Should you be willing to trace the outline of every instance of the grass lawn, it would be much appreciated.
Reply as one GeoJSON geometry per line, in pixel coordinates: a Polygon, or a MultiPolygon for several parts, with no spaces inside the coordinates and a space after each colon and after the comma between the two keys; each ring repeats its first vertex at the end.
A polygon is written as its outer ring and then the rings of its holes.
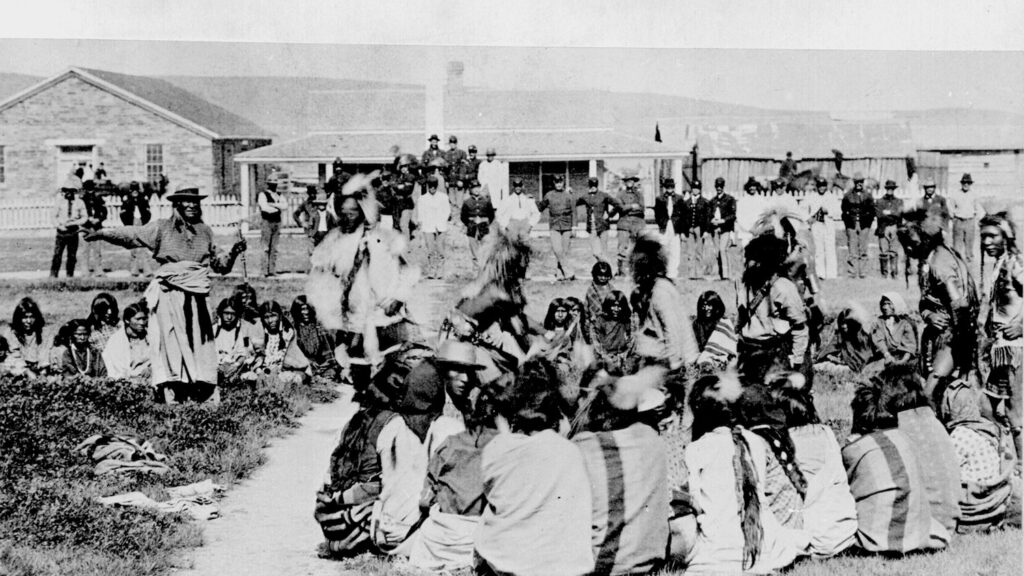
{"type": "MultiPolygon", "coordinates": [[[[170,408],[149,404],[144,390],[106,382],[16,384],[0,379],[0,574],[160,574],[173,564],[178,549],[202,544],[201,530],[193,523],[177,517],[159,517],[150,513],[104,509],[91,502],[91,497],[136,489],[158,497],[164,487],[210,478],[230,484],[262,464],[261,450],[269,438],[286,430],[311,402],[331,397],[326,390],[255,394],[245,391],[228,391],[221,407],[170,408]],[[96,480],[82,459],[69,451],[86,435],[105,430],[130,433],[150,440],[171,459],[172,476],[154,480],[96,480]]],[[[802,575],[911,574],[925,576],[1021,573],[1021,531],[1014,530],[991,535],[957,537],[945,553],[900,559],[844,557],[822,563],[804,562],[789,573],[802,575]]],[[[0,281],[0,318],[7,319],[16,302],[26,294],[38,300],[51,329],[72,318],[85,316],[89,302],[100,291],[110,291],[123,306],[143,293],[145,282],[79,279],[70,282],[0,281]]],[[[465,237],[453,232],[447,239],[448,277],[445,281],[424,281],[422,293],[428,300],[417,302],[418,320],[433,330],[471,275],[465,237]]],[[[539,321],[552,297],[573,295],[582,299],[587,289],[591,258],[583,240],[575,240],[571,253],[579,281],[565,283],[527,282],[528,313],[539,321]]],[[[894,289],[906,293],[902,282],[872,278],[861,280],[834,280],[823,283],[824,312],[833,314],[847,301],[854,300],[875,311],[880,293],[894,289]]],[[[816,385],[819,412],[842,439],[848,434],[852,376],[826,375],[816,385]]],[[[6,271],[47,269],[53,239],[6,240],[3,255],[6,271]]],[[[261,300],[274,299],[286,306],[303,288],[303,279],[252,279],[261,300]]],[[[735,308],[732,282],[679,281],[678,285],[689,313],[703,290],[718,289],[731,312],[735,308]]],[[[305,269],[305,248],[300,237],[284,237],[280,261],[283,269],[305,269]]],[[[529,275],[552,277],[555,265],[546,238],[532,240],[536,251],[529,275]]],[[[396,574],[405,572],[379,559],[362,558],[337,566],[363,574],[396,574]]],[[[240,278],[215,279],[211,303],[229,294],[240,278]]],[[[116,269],[127,266],[126,251],[107,246],[105,259],[116,269]]],[[[248,254],[250,272],[259,268],[258,242],[253,241],[248,254]]],[[[411,260],[423,261],[422,245],[414,241],[411,260]]],[[[913,306],[918,290],[912,284],[907,301],[913,306]]],[[[617,279],[616,286],[628,293],[630,286],[617,279]]],[[[218,239],[226,247],[231,237],[218,239]]]]}

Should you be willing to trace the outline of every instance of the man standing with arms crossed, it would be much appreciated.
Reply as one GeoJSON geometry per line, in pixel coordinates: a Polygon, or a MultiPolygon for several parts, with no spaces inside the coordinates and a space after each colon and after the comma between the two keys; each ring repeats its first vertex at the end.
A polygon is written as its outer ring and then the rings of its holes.
{"type": "Polygon", "coordinates": [[[969,173],[964,173],[960,181],[961,187],[961,193],[950,193],[948,203],[952,218],[953,249],[958,251],[965,261],[970,264],[973,260],[976,219],[986,216],[985,211],[978,200],[976,195],[971,192],[973,180],[969,173]]]}
{"type": "MultiPolygon", "coordinates": [[[[716,195],[708,202],[707,219],[704,231],[705,250],[716,253],[719,266],[719,278],[724,279],[731,279],[733,272],[730,268],[729,250],[733,242],[732,237],[734,230],[736,218],[736,200],[724,191],[725,183],[723,178],[717,178],[715,184],[716,195]]],[[[701,185],[698,179],[693,182],[694,193],[700,193],[701,185]]]]}
{"type": "Polygon", "coordinates": [[[276,261],[282,216],[288,208],[287,201],[277,192],[278,178],[276,174],[272,174],[268,179],[266,189],[258,196],[258,204],[261,216],[261,237],[264,253],[264,271],[267,278],[273,277],[276,273],[276,261]]]}
{"type": "Polygon", "coordinates": [[[847,262],[848,277],[853,278],[865,278],[864,268],[867,258],[867,244],[871,226],[875,218],[875,211],[874,200],[864,189],[864,176],[858,172],[853,176],[853,188],[845,194],[841,203],[842,217],[846,231],[847,246],[848,250],[847,262]]]}
{"type": "Polygon", "coordinates": [[[681,255],[688,279],[697,279],[703,276],[704,257],[703,236],[704,226],[707,219],[707,202],[699,192],[688,190],[684,192],[682,200],[678,203],[679,225],[678,231],[681,239],[681,255]]]}
{"type": "Polygon", "coordinates": [[[881,275],[883,279],[887,277],[897,278],[899,255],[897,249],[898,240],[896,234],[903,210],[903,201],[895,196],[894,191],[897,187],[896,183],[892,180],[886,180],[885,185],[885,194],[877,201],[876,206],[877,219],[876,230],[879,246],[879,258],[881,275]]]}
{"type": "Polygon", "coordinates": [[[585,206],[587,219],[586,230],[589,235],[589,242],[593,256],[598,260],[611,264],[607,245],[610,226],[609,219],[610,215],[617,213],[621,208],[619,201],[603,191],[599,190],[599,179],[591,176],[588,180],[588,192],[577,198],[576,204],[585,206]]]}

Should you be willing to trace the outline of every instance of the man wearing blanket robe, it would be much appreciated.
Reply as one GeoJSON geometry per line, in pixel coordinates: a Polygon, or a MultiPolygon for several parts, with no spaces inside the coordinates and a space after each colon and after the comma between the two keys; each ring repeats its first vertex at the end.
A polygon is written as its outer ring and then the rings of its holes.
{"type": "Polygon", "coordinates": [[[217,355],[214,343],[213,326],[207,300],[211,285],[209,271],[225,274],[231,270],[237,256],[247,249],[244,240],[237,241],[226,254],[217,250],[210,227],[202,222],[200,200],[206,197],[197,188],[184,186],[167,196],[173,207],[173,216],[143,225],[101,229],[86,233],[85,240],[90,242],[102,240],[130,249],[143,248],[151,250],[154,259],[160,266],[146,291],[145,296],[155,330],[151,330],[150,341],[152,357],[152,382],[158,394],[170,403],[187,400],[219,402],[217,374],[217,355]]]}

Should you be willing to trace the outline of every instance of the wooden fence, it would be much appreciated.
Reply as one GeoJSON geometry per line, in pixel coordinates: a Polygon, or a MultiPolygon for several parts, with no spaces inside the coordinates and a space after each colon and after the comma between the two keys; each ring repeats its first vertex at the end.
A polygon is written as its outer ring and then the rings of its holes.
{"type": "MultiPolygon", "coordinates": [[[[0,201],[0,232],[53,229],[56,206],[54,197],[44,200],[12,200],[0,201]]],[[[230,227],[239,223],[241,219],[251,214],[249,210],[244,210],[238,198],[234,196],[212,196],[202,201],[203,221],[214,228],[230,227]]],[[[104,225],[108,227],[118,227],[122,225],[119,216],[121,201],[117,196],[105,197],[109,215],[104,225]]],[[[154,218],[165,218],[171,216],[171,207],[169,202],[155,198],[150,202],[154,218]]],[[[250,220],[251,226],[259,226],[258,216],[250,220]]]]}

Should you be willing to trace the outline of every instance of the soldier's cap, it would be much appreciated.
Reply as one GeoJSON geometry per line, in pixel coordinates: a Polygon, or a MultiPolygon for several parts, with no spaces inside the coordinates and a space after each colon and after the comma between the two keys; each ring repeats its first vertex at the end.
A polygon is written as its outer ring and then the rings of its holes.
{"type": "Polygon", "coordinates": [[[166,199],[170,201],[180,201],[185,200],[198,201],[208,196],[205,194],[201,194],[198,188],[193,186],[183,185],[177,188],[175,192],[167,195],[166,199]]]}
{"type": "Polygon", "coordinates": [[[933,178],[930,177],[925,179],[922,185],[923,188],[935,188],[936,184],[933,178]]]}
{"type": "Polygon", "coordinates": [[[431,175],[426,178],[426,185],[429,187],[436,187],[439,185],[439,181],[437,177],[433,175],[431,175]]]}
{"type": "Polygon", "coordinates": [[[826,178],[822,177],[818,176],[820,177],[815,178],[815,183],[816,187],[823,187],[828,185],[828,182],[826,178]]]}
{"type": "Polygon", "coordinates": [[[488,156],[492,156],[496,155],[496,149],[492,147],[490,147],[486,149],[486,155],[488,156]]]}
{"type": "Polygon", "coordinates": [[[96,186],[95,182],[94,181],[90,179],[91,180],[85,180],[83,183],[83,190],[92,191],[90,190],[95,190],[96,186]]]}
{"type": "Polygon", "coordinates": [[[564,176],[560,174],[557,174],[553,176],[553,181],[556,183],[564,183],[564,176]]]}
{"type": "Polygon", "coordinates": [[[476,145],[470,145],[468,148],[468,152],[477,152],[478,150],[476,145]]]}
{"type": "Polygon", "coordinates": [[[131,181],[128,188],[130,191],[133,190],[141,190],[141,184],[137,181],[131,181]]]}
{"type": "Polygon", "coordinates": [[[717,177],[714,182],[715,187],[724,187],[726,183],[726,181],[724,177],[717,177]]]}
{"type": "Polygon", "coordinates": [[[961,183],[972,184],[973,180],[970,174],[968,173],[964,173],[960,181],[961,183]]]}
{"type": "Polygon", "coordinates": [[[852,180],[855,182],[862,182],[866,179],[865,178],[862,172],[857,172],[853,175],[852,180]]]}
{"type": "Polygon", "coordinates": [[[599,179],[596,177],[589,177],[588,180],[588,186],[597,187],[599,184],[599,179]]]}
{"type": "Polygon", "coordinates": [[[475,179],[470,180],[468,184],[470,188],[476,188],[481,187],[481,182],[477,179],[473,178],[475,179]]]}
{"type": "Polygon", "coordinates": [[[745,191],[752,188],[757,189],[761,189],[761,184],[757,181],[755,177],[749,176],[743,187],[745,191]]]}
{"type": "Polygon", "coordinates": [[[343,166],[343,161],[340,157],[336,157],[332,163],[332,166],[336,168],[342,166],[343,166]]]}
{"type": "Polygon", "coordinates": [[[523,184],[523,179],[520,177],[512,177],[511,182],[512,186],[522,186],[523,184]]]}
{"type": "Polygon", "coordinates": [[[327,198],[326,193],[322,192],[317,192],[316,197],[312,200],[312,204],[317,205],[326,205],[328,202],[327,198]]]}
{"type": "Polygon", "coordinates": [[[448,139],[448,142],[451,143],[456,143],[459,141],[458,140],[457,136],[453,135],[450,135],[448,139]]]}
{"type": "Polygon", "coordinates": [[[884,183],[884,188],[888,190],[890,189],[894,189],[898,188],[897,184],[893,180],[889,179],[884,183]]]}
{"type": "Polygon", "coordinates": [[[439,138],[437,134],[431,134],[428,139],[428,141],[439,141],[439,138]]]}
{"type": "Polygon", "coordinates": [[[698,179],[694,178],[691,182],[691,189],[702,189],[702,182],[698,179]]]}
{"type": "Polygon", "coordinates": [[[667,178],[662,181],[662,186],[663,188],[674,189],[675,187],[675,182],[673,178],[667,178]]]}
{"type": "Polygon", "coordinates": [[[639,181],[639,178],[635,170],[623,170],[622,181],[639,181]]]}

